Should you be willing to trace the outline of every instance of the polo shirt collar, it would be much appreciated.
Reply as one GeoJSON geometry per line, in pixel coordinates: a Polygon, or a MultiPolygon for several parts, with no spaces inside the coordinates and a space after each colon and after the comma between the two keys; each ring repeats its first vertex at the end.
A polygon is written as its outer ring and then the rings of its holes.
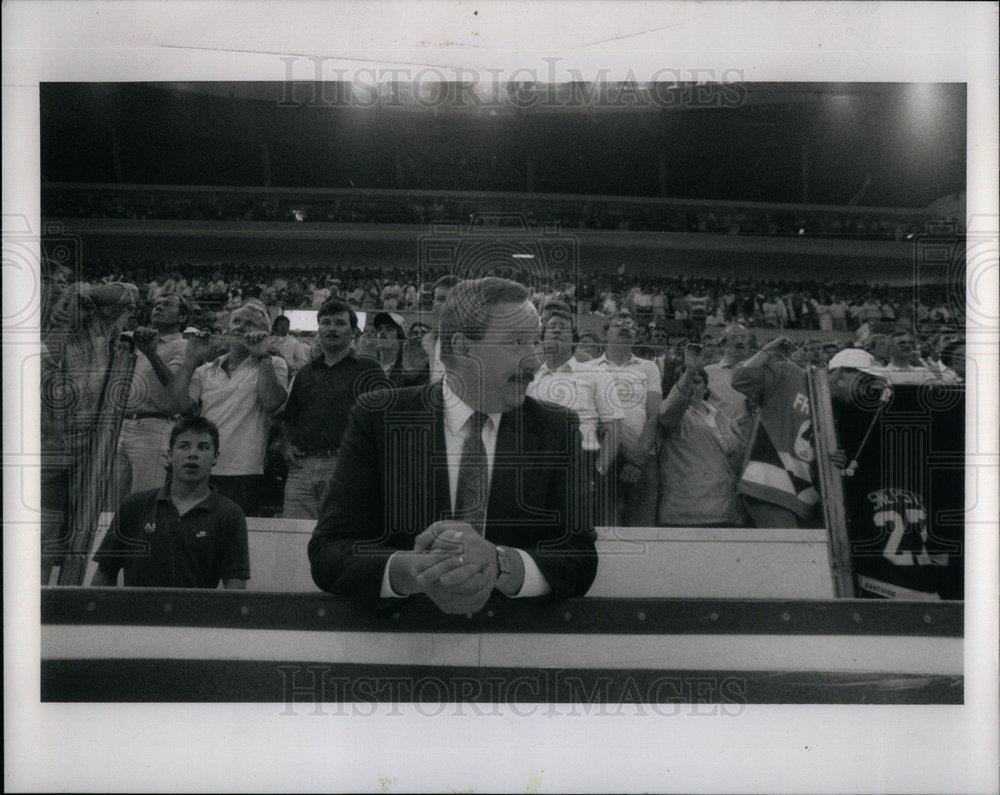
{"type": "Polygon", "coordinates": [[[318,356],[309,363],[318,369],[327,370],[340,365],[347,360],[357,360],[357,356],[355,351],[352,347],[345,356],[332,365],[326,364],[325,357],[321,351],[319,356],[318,356]]]}
{"type": "MultiPolygon", "coordinates": [[[[458,434],[476,410],[471,407],[455,394],[448,384],[446,375],[442,380],[442,392],[444,407],[444,419],[449,431],[453,436],[458,434]]],[[[493,424],[493,428],[498,429],[502,413],[493,413],[487,415],[493,424]]]]}
{"type": "MultiPolygon", "coordinates": [[[[199,509],[208,510],[213,510],[217,506],[219,497],[215,486],[210,486],[209,494],[202,500],[188,511],[199,509]]],[[[169,480],[159,489],[156,495],[156,502],[171,502],[171,497],[169,480]]]]}

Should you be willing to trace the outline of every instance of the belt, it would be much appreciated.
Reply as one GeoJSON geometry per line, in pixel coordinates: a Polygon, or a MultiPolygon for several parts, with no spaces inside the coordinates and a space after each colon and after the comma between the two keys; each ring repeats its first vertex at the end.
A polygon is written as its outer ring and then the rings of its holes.
{"type": "Polygon", "coordinates": [[[158,419],[170,420],[173,416],[162,413],[148,412],[134,412],[132,413],[127,413],[124,418],[125,420],[158,419]]]}
{"type": "Polygon", "coordinates": [[[302,455],[306,457],[332,457],[338,454],[340,449],[339,446],[337,448],[327,449],[303,450],[302,455]]]}

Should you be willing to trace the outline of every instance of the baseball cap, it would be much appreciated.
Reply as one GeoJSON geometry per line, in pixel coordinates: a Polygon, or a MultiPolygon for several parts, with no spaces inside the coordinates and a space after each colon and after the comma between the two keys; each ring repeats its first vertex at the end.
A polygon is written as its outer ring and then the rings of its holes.
{"type": "Polygon", "coordinates": [[[399,329],[401,337],[405,337],[407,333],[407,325],[405,319],[399,314],[392,312],[380,312],[375,314],[371,322],[374,329],[387,324],[394,325],[399,329]]]}
{"type": "Polygon", "coordinates": [[[881,375],[874,357],[866,351],[856,348],[849,348],[836,353],[830,360],[827,367],[829,371],[844,368],[854,369],[874,375],[881,375]]]}

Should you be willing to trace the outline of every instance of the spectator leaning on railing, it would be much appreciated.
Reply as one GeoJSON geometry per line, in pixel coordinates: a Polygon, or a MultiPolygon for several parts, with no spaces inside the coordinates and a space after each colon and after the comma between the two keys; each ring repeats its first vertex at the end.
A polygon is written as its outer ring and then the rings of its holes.
{"type": "Polygon", "coordinates": [[[428,599],[444,612],[458,615],[480,612],[490,599],[583,596],[597,573],[593,531],[585,509],[581,454],[574,413],[525,397],[535,366],[540,321],[523,285],[499,278],[485,278],[456,284],[441,316],[442,357],[447,371],[441,384],[372,394],[356,403],[343,442],[342,456],[308,549],[313,578],[323,590],[379,605],[380,600],[428,599]],[[520,477],[531,468],[532,478],[520,477]]]}
{"type": "Polygon", "coordinates": [[[92,584],[96,586],[115,586],[119,571],[124,570],[124,586],[129,587],[215,588],[221,580],[226,589],[244,589],[250,576],[247,526],[244,515],[238,506],[210,486],[210,475],[219,455],[219,432],[213,423],[202,417],[185,417],[172,428],[168,442],[171,479],[160,487],[138,492],[125,499],[115,516],[94,559],[98,566],[92,584]]]}

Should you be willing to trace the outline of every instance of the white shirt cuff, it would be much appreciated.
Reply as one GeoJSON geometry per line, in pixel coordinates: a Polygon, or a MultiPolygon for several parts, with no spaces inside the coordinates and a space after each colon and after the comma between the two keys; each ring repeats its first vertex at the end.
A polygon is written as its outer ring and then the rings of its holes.
{"type": "Polygon", "coordinates": [[[523,550],[514,548],[522,559],[524,570],[524,576],[521,588],[518,593],[509,596],[511,598],[521,598],[543,596],[551,593],[551,588],[532,557],[523,550]]]}
{"type": "Polygon", "coordinates": [[[380,595],[383,598],[406,598],[392,590],[390,580],[390,565],[392,558],[399,552],[395,553],[388,559],[384,570],[380,595]]]}

